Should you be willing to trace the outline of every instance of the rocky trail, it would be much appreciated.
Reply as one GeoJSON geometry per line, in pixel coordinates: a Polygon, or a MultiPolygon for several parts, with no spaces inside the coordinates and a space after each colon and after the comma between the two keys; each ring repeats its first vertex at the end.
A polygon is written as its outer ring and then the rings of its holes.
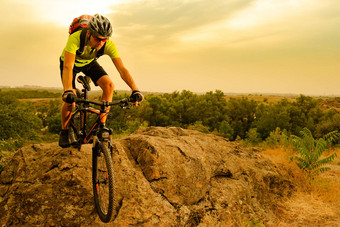
{"type": "Polygon", "coordinates": [[[118,194],[117,216],[111,223],[105,224],[101,222],[94,210],[91,173],[91,145],[83,146],[81,152],[74,148],[60,149],[56,143],[30,145],[19,150],[7,163],[0,175],[0,226],[173,226],[243,226],[255,220],[267,226],[339,226],[340,208],[335,205],[327,205],[307,195],[301,195],[296,192],[294,184],[286,177],[281,174],[277,166],[252,149],[243,147],[236,143],[226,141],[224,138],[195,131],[172,127],[166,128],[150,127],[138,131],[128,136],[114,141],[115,149],[113,158],[118,194]]]}

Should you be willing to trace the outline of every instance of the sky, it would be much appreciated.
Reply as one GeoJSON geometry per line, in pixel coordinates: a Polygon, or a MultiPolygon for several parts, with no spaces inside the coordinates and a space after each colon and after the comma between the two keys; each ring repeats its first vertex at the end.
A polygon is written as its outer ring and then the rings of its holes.
{"type": "MultiPolygon", "coordinates": [[[[0,86],[22,86],[26,85],[62,88],[59,67],[59,57],[68,39],[68,28],[72,20],[79,15],[99,13],[109,18],[114,28],[112,40],[116,45],[123,62],[132,75],[140,90],[152,92],[169,92],[187,90],[195,92],[204,92],[220,90],[226,93],[251,93],[264,94],[268,93],[316,95],[328,96],[340,94],[340,0],[95,0],[2,0],[0,10],[3,18],[0,22],[1,47],[0,52],[0,86]]],[[[123,82],[108,56],[103,56],[98,60],[114,82],[117,90],[129,90],[128,86],[123,82]]]]}

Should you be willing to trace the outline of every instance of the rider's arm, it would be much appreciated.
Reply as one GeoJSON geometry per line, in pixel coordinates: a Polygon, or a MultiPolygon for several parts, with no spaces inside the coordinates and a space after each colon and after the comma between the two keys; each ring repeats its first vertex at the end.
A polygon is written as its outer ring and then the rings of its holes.
{"type": "Polygon", "coordinates": [[[121,77],[125,82],[131,89],[131,90],[136,91],[134,90],[139,90],[134,81],[131,75],[127,69],[124,65],[120,57],[116,58],[112,58],[112,60],[116,68],[120,74],[121,77]]]}
{"type": "Polygon", "coordinates": [[[72,85],[73,73],[73,69],[75,61],[75,55],[69,52],[65,51],[64,56],[63,73],[62,77],[62,81],[64,89],[64,91],[71,90],[73,89],[72,85]]]}

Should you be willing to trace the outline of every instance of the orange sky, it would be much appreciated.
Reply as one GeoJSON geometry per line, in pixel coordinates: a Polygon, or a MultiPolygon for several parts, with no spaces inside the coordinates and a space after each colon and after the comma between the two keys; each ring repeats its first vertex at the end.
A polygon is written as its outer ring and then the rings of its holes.
{"type": "MultiPolygon", "coordinates": [[[[82,14],[101,13],[110,19],[114,27],[113,39],[125,64],[135,79],[141,90],[167,92],[180,91],[184,89],[196,92],[212,91],[219,89],[226,93],[232,92],[253,93],[289,93],[311,95],[340,95],[340,30],[340,2],[336,0],[177,0],[162,1],[158,0],[140,1],[98,0],[94,1],[50,0],[2,0],[0,11],[4,19],[0,21],[1,49],[0,86],[16,86],[31,85],[55,87],[61,87],[58,59],[68,37],[68,27],[73,18],[82,14]]],[[[119,90],[129,89],[122,81],[109,58],[105,56],[98,60],[109,74],[119,90]]]]}

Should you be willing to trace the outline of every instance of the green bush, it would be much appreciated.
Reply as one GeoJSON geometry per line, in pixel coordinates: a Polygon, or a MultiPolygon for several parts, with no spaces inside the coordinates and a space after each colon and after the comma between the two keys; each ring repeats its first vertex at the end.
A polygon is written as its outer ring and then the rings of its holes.
{"type": "Polygon", "coordinates": [[[258,133],[256,128],[252,128],[246,133],[246,137],[245,141],[246,145],[257,145],[262,141],[260,137],[259,133],[258,133]]]}
{"type": "Polygon", "coordinates": [[[14,98],[6,95],[2,96],[0,93],[0,140],[19,139],[19,138],[30,139],[36,139],[42,127],[42,122],[40,118],[36,114],[36,109],[32,103],[28,102],[21,102],[14,98]]]}
{"type": "Polygon", "coordinates": [[[225,121],[222,121],[218,129],[218,131],[219,135],[220,135],[231,140],[234,133],[233,129],[228,122],[224,120],[225,121]]]}
{"type": "Polygon", "coordinates": [[[61,115],[60,110],[57,114],[50,116],[48,120],[47,121],[48,131],[52,133],[58,134],[60,132],[61,128],[61,115]]]}
{"type": "Polygon", "coordinates": [[[316,125],[316,131],[315,133],[317,137],[321,137],[324,135],[325,135],[330,132],[335,131],[335,130],[340,131],[340,114],[336,111],[332,109],[333,110],[328,111],[328,113],[324,116],[322,121],[320,123],[316,125]]]}
{"type": "Polygon", "coordinates": [[[292,142],[297,151],[299,155],[291,157],[291,160],[294,160],[299,168],[303,171],[307,173],[310,178],[320,173],[322,173],[331,169],[328,167],[323,167],[327,164],[334,160],[337,156],[336,152],[324,158],[321,158],[324,152],[333,142],[337,141],[340,136],[340,134],[336,131],[331,132],[326,135],[322,138],[318,139],[314,139],[313,135],[308,128],[304,128],[300,133],[301,137],[296,136],[292,134],[292,142]]]}
{"type": "MultiPolygon", "coordinates": [[[[10,139],[8,140],[0,140],[0,152],[3,151],[12,151],[16,150],[24,145],[24,140],[20,139],[10,139]]],[[[0,161],[1,159],[1,152],[0,154],[0,161]]]]}
{"type": "Polygon", "coordinates": [[[188,126],[188,129],[199,131],[204,133],[208,133],[210,132],[208,127],[204,126],[202,123],[202,121],[197,121],[193,124],[188,126]]]}
{"type": "Polygon", "coordinates": [[[268,146],[272,148],[279,146],[288,147],[290,144],[290,138],[288,135],[287,130],[284,129],[282,132],[278,126],[275,130],[275,131],[270,132],[270,133],[269,137],[266,138],[265,143],[268,146]]]}

